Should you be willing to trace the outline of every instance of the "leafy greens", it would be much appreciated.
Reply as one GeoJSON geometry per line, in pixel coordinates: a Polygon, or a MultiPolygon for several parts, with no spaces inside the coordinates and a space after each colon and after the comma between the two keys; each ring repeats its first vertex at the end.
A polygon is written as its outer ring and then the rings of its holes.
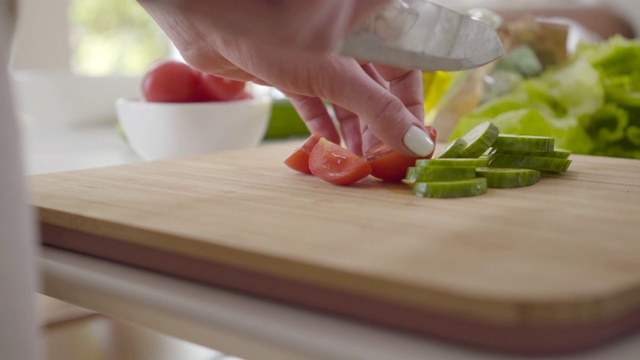
{"type": "Polygon", "coordinates": [[[570,150],[575,153],[640,159],[640,39],[627,39],[620,36],[615,36],[602,43],[580,45],[574,55],[563,65],[548,68],[539,75],[521,80],[511,92],[487,101],[460,119],[451,136],[452,139],[461,136],[477,125],[488,120],[497,125],[502,133],[551,136],[555,138],[557,147],[570,150]]]}

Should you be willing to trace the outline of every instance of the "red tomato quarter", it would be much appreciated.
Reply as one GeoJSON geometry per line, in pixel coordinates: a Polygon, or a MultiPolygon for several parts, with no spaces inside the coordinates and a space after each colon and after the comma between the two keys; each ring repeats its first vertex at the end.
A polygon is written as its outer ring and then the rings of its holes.
{"type": "Polygon", "coordinates": [[[196,89],[199,78],[199,74],[188,65],[177,61],[162,61],[151,66],[144,76],[142,82],[142,93],[145,100],[152,102],[189,102],[196,101],[196,89]]]}
{"type": "Polygon", "coordinates": [[[310,154],[315,145],[318,143],[321,137],[318,133],[314,133],[299,147],[295,150],[293,154],[288,157],[284,162],[287,166],[294,170],[307,174],[311,174],[311,170],[309,168],[309,160],[310,154]]]}
{"type": "MultiPolygon", "coordinates": [[[[416,159],[422,159],[431,158],[433,153],[423,157],[411,157],[403,155],[382,143],[375,146],[365,153],[364,158],[370,165],[372,169],[371,175],[384,181],[395,182],[401,181],[405,178],[408,167],[414,166],[416,159]]],[[[427,131],[435,144],[437,134],[433,127],[427,125],[427,131]]]]}
{"type": "Polygon", "coordinates": [[[312,174],[328,182],[338,185],[348,185],[356,182],[368,176],[371,172],[371,166],[362,158],[337,144],[333,143],[328,140],[321,138],[311,151],[309,162],[309,167],[312,174]]]}
{"type": "Polygon", "coordinates": [[[437,138],[437,132],[435,128],[431,126],[426,126],[427,131],[434,143],[435,145],[437,138]]]}
{"type": "Polygon", "coordinates": [[[247,82],[227,79],[214,75],[202,73],[200,77],[200,86],[209,97],[214,101],[227,101],[241,99],[246,95],[245,88],[246,83],[247,82]]]}

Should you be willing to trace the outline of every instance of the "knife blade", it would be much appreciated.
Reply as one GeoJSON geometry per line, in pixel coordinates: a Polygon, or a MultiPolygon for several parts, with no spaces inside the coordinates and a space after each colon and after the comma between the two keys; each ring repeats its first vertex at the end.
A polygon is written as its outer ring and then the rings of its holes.
{"type": "Polygon", "coordinates": [[[501,57],[504,53],[503,45],[496,31],[487,24],[455,10],[423,0],[395,0],[365,22],[361,28],[341,41],[337,49],[338,54],[353,57],[360,60],[391,65],[396,67],[429,71],[457,71],[471,69],[484,65],[501,57]]]}

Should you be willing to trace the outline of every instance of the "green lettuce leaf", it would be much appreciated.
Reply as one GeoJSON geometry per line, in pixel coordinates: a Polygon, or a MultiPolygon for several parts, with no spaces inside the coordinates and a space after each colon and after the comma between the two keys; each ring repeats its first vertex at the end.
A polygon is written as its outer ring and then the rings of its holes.
{"type": "Polygon", "coordinates": [[[625,135],[628,141],[633,144],[640,147],[640,127],[636,126],[629,126],[626,130],[626,131],[625,135]]]}
{"type": "Polygon", "coordinates": [[[464,134],[482,121],[492,121],[505,133],[553,136],[556,140],[556,147],[564,148],[575,153],[622,157],[640,158],[640,39],[629,40],[621,36],[614,36],[604,43],[580,45],[575,55],[564,65],[546,69],[541,75],[523,81],[510,93],[490,100],[459,120],[450,140],[464,134]]]}
{"type": "Polygon", "coordinates": [[[586,60],[602,73],[603,77],[606,78],[624,75],[640,69],[640,39],[628,39],[618,35],[610,37],[606,42],[591,44],[582,44],[578,46],[575,56],[586,60]]]}
{"type": "Polygon", "coordinates": [[[523,83],[524,89],[534,96],[543,97],[547,104],[555,110],[556,115],[562,116],[567,115],[579,116],[591,113],[601,107],[604,101],[604,89],[601,83],[601,75],[587,60],[578,58],[566,65],[558,68],[553,68],[543,74],[539,77],[523,83]]]}
{"type": "Polygon", "coordinates": [[[593,114],[583,117],[582,120],[581,125],[594,140],[602,144],[614,143],[625,138],[625,134],[626,128],[629,122],[629,116],[627,112],[619,107],[615,104],[609,103],[597,110],[593,114]]]}
{"type": "Polygon", "coordinates": [[[604,85],[607,101],[619,104],[628,107],[640,108],[640,69],[628,75],[623,75],[604,79],[604,85]]]}

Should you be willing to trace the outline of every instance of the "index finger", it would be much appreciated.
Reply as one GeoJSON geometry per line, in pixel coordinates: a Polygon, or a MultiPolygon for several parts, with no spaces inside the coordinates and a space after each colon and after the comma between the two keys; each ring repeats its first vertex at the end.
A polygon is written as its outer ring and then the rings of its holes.
{"type": "MultiPolygon", "coordinates": [[[[386,81],[390,93],[400,100],[405,107],[418,121],[419,125],[425,130],[424,125],[425,114],[424,109],[424,93],[422,73],[418,70],[410,70],[397,68],[379,64],[369,65],[362,68],[377,82],[386,81]]],[[[366,151],[377,144],[381,141],[370,131],[368,124],[363,123],[362,134],[363,150],[366,151]]]]}
{"type": "Polygon", "coordinates": [[[389,89],[391,93],[398,97],[409,111],[418,119],[423,123],[425,118],[424,107],[424,91],[422,73],[420,70],[410,70],[391,67],[386,65],[376,64],[375,69],[382,78],[389,82],[389,89]]]}

